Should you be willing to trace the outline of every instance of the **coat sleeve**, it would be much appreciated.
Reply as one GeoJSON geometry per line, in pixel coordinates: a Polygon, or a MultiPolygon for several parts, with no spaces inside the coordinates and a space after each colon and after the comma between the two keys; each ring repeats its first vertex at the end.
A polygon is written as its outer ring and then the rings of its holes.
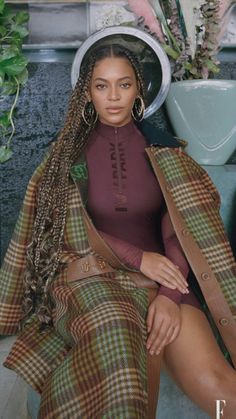
{"type": "Polygon", "coordinates": [[[14,232],[7,251],[0,272],[0,335],[8,335],[17,333],[18,327],[22,312],[21,309],[23,293],[23,279],[26,262],[26,249],[31,237],[31,233],[35,215],[36,207],[36,199],[37,186],[43,172],[47,158],[47,155],[40,165],[35,171],[28,185],[22,207],[15,227],[14,232]]]}

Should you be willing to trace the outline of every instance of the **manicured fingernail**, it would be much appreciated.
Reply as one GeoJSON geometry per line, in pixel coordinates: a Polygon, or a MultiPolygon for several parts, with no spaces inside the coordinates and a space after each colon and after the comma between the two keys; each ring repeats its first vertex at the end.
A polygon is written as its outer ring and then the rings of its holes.
{"type": "Polygon", "coordinates": [[[153,355],[154,353],[153,349],[151,352],[150,350],[150,354],[153,355]]]}
{"type": "Polygon", "coordinates": [[[158,350],[154,353],[157,355],[160,353],[160,350],[158,350]]]}

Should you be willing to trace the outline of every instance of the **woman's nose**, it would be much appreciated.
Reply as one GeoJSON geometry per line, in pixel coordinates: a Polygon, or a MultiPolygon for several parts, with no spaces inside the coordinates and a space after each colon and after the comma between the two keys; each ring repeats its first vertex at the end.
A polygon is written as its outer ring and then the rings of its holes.
{"type": "Polygon", "coordinates": [[[111,100],[118,100],[120,99],[120,95],[118,90],[117,87],[113,86],[115,87],[111,87],[109,90],[109,94],[108,99],[111,100]]]}

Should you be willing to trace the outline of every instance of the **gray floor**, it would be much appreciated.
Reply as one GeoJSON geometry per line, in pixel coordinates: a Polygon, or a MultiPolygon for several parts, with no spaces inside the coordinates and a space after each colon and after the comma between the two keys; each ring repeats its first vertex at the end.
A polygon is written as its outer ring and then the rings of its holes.
{"type": "MultiPolygon", "coordinates": [[[[0,336],[0,419],[27,419],[27,410],[26,406],[27,392],[28,388],[24,381],[13,372],[3,367],[2,363],[6,357],[15,339],[14,337],[9,337],[1,338],[0,336]]],[[[162,372],[158,408],[158,419],[209,419],[209,417],[194,405],[174,384],[163,372],[162,372]]]]}
{"type": "Polygon", "coordinates": [[[15,339],[14,337],[7,337],[5,338],[0,338],[0,419],[27,419],[26,399],[27,387],[23,380],[14,373],[14,372],[7,369],[2,366],[2,363],[6,357],[15,339]]]}

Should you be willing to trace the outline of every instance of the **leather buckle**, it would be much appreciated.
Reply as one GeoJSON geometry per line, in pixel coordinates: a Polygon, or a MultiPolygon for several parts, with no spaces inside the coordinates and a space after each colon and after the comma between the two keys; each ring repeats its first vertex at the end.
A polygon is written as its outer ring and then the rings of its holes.
{"type": "Polygon", "coordinates": [[[102,270],[106,268],[106,262],[102,259],[98,259],[97,262],[99,266],[102,270]]]}
{"type": "Polygon", "coordinates": [[[90,268],[90,266],[89,262],[86,262],[82,263],[81,267],[81,271],[85,273],[88,272],[89,272],[90,268]]]}

